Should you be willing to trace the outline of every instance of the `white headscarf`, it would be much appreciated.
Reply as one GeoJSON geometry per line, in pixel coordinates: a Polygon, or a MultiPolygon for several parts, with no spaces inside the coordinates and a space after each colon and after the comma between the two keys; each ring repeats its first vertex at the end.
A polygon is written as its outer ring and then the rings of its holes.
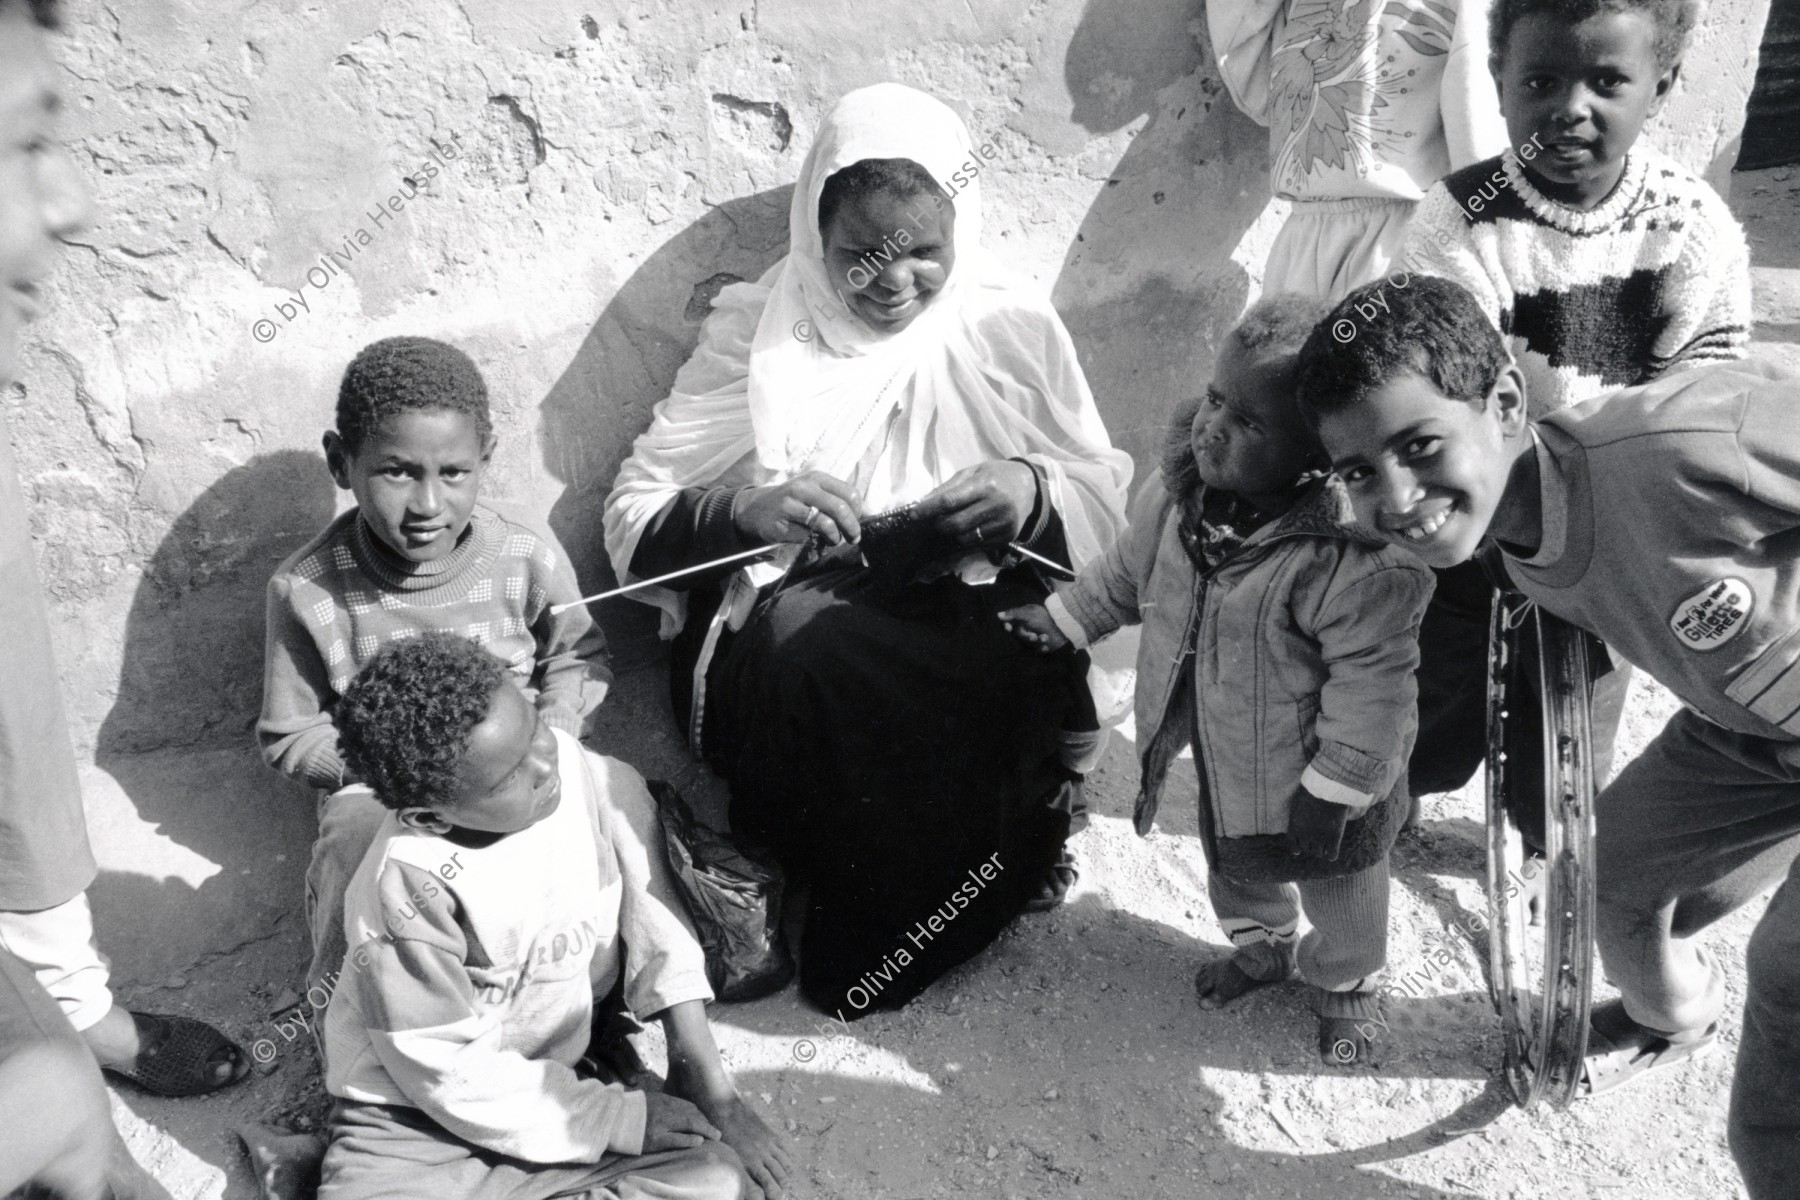
{"type": "MultiPolygon", "coordinates": [[[[1026,458],[1045,469],[1077,568],[1107,547],[1122,529],[1131,459],[1110,445],[1066,329],[1046,300],[1026,290],[980,247],[982,160],[960,118],[939,100],[891,82],[844,95],[826,118],[793,191],[789,253],[753,284],[736,284],[721,291],[697,347],[618,475],[604,513],[607,550],[622,583],[644,528],[685,486],[760,486],[816,469],[855,483],[868,513],[919,499],[962,469],[993,459],[1026,458]],[[848,310],[827,274],[817,214],[819,196],[829,176],[861,160],[907,158],[926,168],[952,198],[956,257],[945,284],[912,322],[897,332],[876,331],[848,310]],[[867,453],[885,430],[887,439],[868,470],[867,453]]],[[[634,594],[664,610],[663,636],[679,630],[685,609],[679,592],[650,587],[634,594]]]]}

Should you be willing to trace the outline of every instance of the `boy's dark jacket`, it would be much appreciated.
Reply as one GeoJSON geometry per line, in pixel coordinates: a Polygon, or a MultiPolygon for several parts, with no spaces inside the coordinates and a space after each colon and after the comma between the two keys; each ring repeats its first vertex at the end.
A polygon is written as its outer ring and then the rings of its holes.
{"type": "Polygon", "coordinates": [[[1198,736],[1201,829],[1211,867],[1246,882],[1332,877],[1367,868],[1386,854],[1405,816],[1405,766],[1416,731],[1417,631],[1435,579],[1419,559],[1355,527],[1342,486],[1329,479],[1309,486],[1291,511],[1254,533],[1203,581],[1178,536],[1184,510],[1197,513],[1199,489],[1187,423],[1179,414],[1170,429],[1161,471],[1149,478],[1132,508],[1130,531],[1051,602],[1060,623],[1074,622],[1090,644],[1124,625],[1141,622],[1135,713],[1143,776],[1135,820],[1140,834],[1150,828],[1171,763],[1198,736]],[[1315,796],[1369,807],[1348,821],[1338,860],[1292,856],[1286,836],[1290,807],[1304,777],[1315,796]]]}

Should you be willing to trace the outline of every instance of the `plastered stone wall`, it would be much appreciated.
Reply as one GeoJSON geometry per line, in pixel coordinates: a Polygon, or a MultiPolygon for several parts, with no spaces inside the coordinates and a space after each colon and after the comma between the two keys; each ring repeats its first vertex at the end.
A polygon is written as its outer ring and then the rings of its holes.
{"type": "MultiPolygon", "coordinates": [[[[1192,0],[932,0],[893,6],[834,0],[679,0],[655,6],[608,0],[397,0],[351,3],[73,0],[57,50],[68,70],[68,131],[100,209],[57,277],[50,318],[28,344],[23,385],[7,398],[54,610],[66,696],[82,751],[114,774],[143,751],[247,746],[259,700],[263,585],[275,564],[341,506],[317,448],[345,361],[365,342],[402,331],[443,337],[468,349],[490,379],[501,442],[488,493],[548,519],[595,587],[609,581],[599,546],[599,506],[620,460],[692,346],[710,298],[728,281],[755,276],[784,250],[788,189],[822,112],[841,91],[886,77],[928,89],[963,110],[977,139],[1000,148],[987,176],[992,246],[1053,296],[1071,327],[1114,435],[1146,464],[1169,404],[1209,368],[1214,341],[1248,299],[1282,208],[1267,201],[1265,133],[1235,111],[1211,67],[1192,0]]],[[[1767,0],[1715,0],[1678,94],[1654,132],[1658,141],[1724,184],[1767,0]]],[[[642,614],[620,602],[603,612],[624,668],[655,654],[642,614]]]]}

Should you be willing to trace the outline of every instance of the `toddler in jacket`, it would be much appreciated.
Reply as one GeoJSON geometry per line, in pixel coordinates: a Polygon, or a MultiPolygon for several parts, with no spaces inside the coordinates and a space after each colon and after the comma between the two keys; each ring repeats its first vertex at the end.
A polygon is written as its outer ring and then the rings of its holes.
{"type": "Polygon", "coordinates": [[[1355,527],[1341,486],[1319,474],[1323,455],[1293,396],[1296,355],[1324,308],[1318,300],[1283,294],[1259,301],[1227,337],[1205,395],[1177,407],[1162,465],[1132,507],[1130,530],[1108,553],[1047,602],[1001,613],[1016,636],[1046,652],[1089,645],[1126,624],[1142,623],[1135,705],[1143,774],[1135,824],[1148,833],[1170,765],[1192,743],[1200,785],[1199,817],[1214,911],[1235,950],[1200,967],[1195,983],[1202,1008],[1216,1008],[1297,973],[1314,991],[1321,1057],[1340,1066],[1367,1061],[1382,1019],[1376,983],[1386,957],[1389,850],[1405,815],[1404,768],[1415,732],[1416,632],[1434,580],[1421,561],[1355,527]],[[1312,929],[1297,937],[1302,909],[1312,929]]]}

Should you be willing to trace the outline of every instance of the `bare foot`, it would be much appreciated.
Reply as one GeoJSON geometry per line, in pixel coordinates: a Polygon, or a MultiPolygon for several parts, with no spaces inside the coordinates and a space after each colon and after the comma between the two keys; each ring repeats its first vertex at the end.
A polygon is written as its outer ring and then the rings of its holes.
{"type": "Polygon", "coordinates": [[[137,1028],[126,1009],[115,1005],[95,1024],[81,1031],[81,1035],[101,1067],[107,1069],[129,1069],[135,1062],[141,1046],[137,1028]]]}
{"type": "Polygon", "coordinates": [[[1241,953],[1235,953],[1229,956],[1214,960],[1201,966],[1195,975],[1195,986],[1200,1006],[1204,1009],[1215,1010],[1235,1001],[1250,992],[1282,981],[1285,975],[1267,979],[1257,978],[1246,971],[1241,953]]]}
{"type": "Polygon", "coordinates": [[[751,1179],[770,1200],[775,1200],[785,1194],[792,1166],[790,1155],[784,1141],[737,1095],[722,1099],[698,1101],[698,1107],[721,1132],[722,1140],[737,1153],[751,1179]]]}
{"type": "Polygon", "coordinates": [[[296,1200],[313,1196],[318,1187],[326,1143],[324,1138],[315,1134],[291,1134],[271,1126],[254,1124],[241,1127],[237,1131],[254,1169],[263,1200],[296,1200]]]}

